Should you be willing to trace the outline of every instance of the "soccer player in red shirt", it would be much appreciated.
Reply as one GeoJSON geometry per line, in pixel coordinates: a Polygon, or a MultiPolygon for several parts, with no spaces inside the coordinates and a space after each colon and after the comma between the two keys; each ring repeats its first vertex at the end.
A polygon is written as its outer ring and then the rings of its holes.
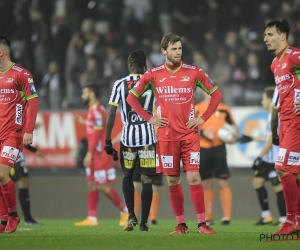
{"type": "Polygon", "coordinates": [[[199,233],[211,234],[215,233],[205,222],[205,210],[203,189],[199,172],[200,152],[199,137],[198,126],[203,124],[215,111],[222,97],[222,93],[215,84],[203,70],[198,67],[181,61],[182,51],[182,42],[180,37],[172,33],[168,33],[162,38],[161,45],[161,50],[165,57],[166,61],[164,64],[149,69],[136,84],[127,98],[127,101],[132,107],[142,118],[150,123],[158,126],[157,134],[158,138],[157,147],[157,153],[159,157],[159,166],[157,166],[157,172],[166,175],[169,188],[169,194],[170,202],[178,224],[175,229],[171,234],[180,234],[189,233],[188,228],[185,222],[184,203],[184,196],[180,179],[180,159],[183,164],[183,169],[186,173],[187,180],[190,187],[190,195],[197,216],[199,233]],[[199,87],[211,96],[211,100],[207,110],[201,117],[196,117],[194,110],[194,96],[196,87],[199,87]],[[140,104],[138,99],[147,89],[152,89],[156,97],[157,115],[153,116],[146,112],[140,104]]]}
{"type": "Polygon", "coordinates": [[[1,119],[0,128],[0,214],[1,220],[0,229],[0,233],[12,233],[16,231],[20,218],[18,217],[16,205],[16,195],[15,186],[9,175],[10,170],[14,165],[19,155],[23,150],[23,145],[28,145],[32,143],[33,138],[33,134],[38,108],[38,98],[34,85],[32,74],[25,68],[12,62],[10,58],[11,47],[10,42],[5,36],[0,35],[0,121],[1,119]]]}
{"type": "Polygon", "coordinates": [[[110,187],[109,184],[115,182],[116,178],[116,174],[114,166],[113,159],[110,155],[106,154],[104,150],[105,142],[106,124],[105,124],[107,113],[103,106],[100,103],[98,99],[100,90],[98,85],[93,84],[84,86],[82,93],[82,99],[89,107],[87,118],[78,117],[78,121],[86,126],[88,145],[88,150],[83,163],[86,169],[88,192],[88,217],[83,221],[75,223],[75,226],[98,226],[97,213],[97,207],[99,196],[98,191],[102,192],[119,210],[121,219],[119,225],[124,226],[128,218],[128,212],[126,206],[117,193],[114,188],[110,187]]]}
{"type": "MultiPolygon", "coordinates": [[[[300,144],[298,139],[300,136],[300,117],[294,112],[294,104],[300,102],[300,82],[299,78],[300,58],[300,49],[289,46],[287,41],[290,29],[286,20],[275,20],[266,24],[264,31],[264,41],[268,50],[274,52],[276,56],[272,62],[271,69],[274,75],[280,103],[278,109],[280,121],[279,142],[279,153],[275,164],[275,168],[281,179],[286,206],[287,213],[287,217],[285,222],[280,229],[272,234],[290,234],[300,229],[300,144]]],[[[272,128],[272,131],[276,131],[276,128],[272,128]]]]}

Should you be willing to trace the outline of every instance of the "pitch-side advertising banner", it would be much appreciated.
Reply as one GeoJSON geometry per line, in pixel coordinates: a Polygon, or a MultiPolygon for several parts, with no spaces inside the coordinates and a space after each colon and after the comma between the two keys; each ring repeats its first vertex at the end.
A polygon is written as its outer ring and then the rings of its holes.
{"type": "MultiPolygon", "coordinates": [[[[76,121],[76,116],[86,116],[87,111],[71,111],[69,112],[41,112],[38,114],[37,121],[41,126],[34,131],[34,140],[33,145],[37,147],[45,156],[45,160],[41,160],[34,154],[26,150],[26,162],[28,167],[39,168],[76,168],[77,164],[76,160],[79,142],[86,137],[85,126],[76,121]]],[[[268,112],[258,107],[233,107],[232,112],[239,128],[240,134],[244,133],[248,135],[257,136],[265,135],[268,112]]],[[[253,142],[245,144],[227,145],[228,163],[230,167],[250,167],[262,148],[263,143],[253,142]]],[[[122,124],[119,112],[116,118],[116,125],[113,131],[113,137],[117,135],[122,129],[122,124]]],[[[119,151],[119,143],[114,146],[119,151]]]]}

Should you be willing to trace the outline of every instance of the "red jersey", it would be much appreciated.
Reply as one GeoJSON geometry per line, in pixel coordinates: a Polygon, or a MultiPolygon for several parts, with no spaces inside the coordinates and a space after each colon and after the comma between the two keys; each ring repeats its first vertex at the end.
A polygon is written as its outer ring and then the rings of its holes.
{"type": "Polygon", "coordinates": [[[294,111],[294,102],[300,102],[300,50],[293,47],[287,46],[284,50],[277,54],[273,61],[271,65],[271,69],[274,75],[275,80],[278,91],[280,104],[278,108],[280,115],[280,120],[300,119],[294,111]]]}
{"type": "Polygon", "coordinates": [[[10,136],[16,137],[20,137],[24,135],[26,122],[26,117],[28,105],[27,101],[37,96],[32,75],[28,70],[21,66],[14,63],[5,71],[0,71],[0,136],[0,140],[4,139],[10,136]]]}
{"type": "Polygon", "coordinates": [[[157,116],[168,118],[168,125],[157,129],[158,139],[162,141],[174,141],[187,140],[195,134],[195,129],[189,129],[185,126],[187,122],[195,117],[194,106],[194,96],[196,87],[199,87],[209,94],[213,93],[217,88],[217,87],[204,71],[197,66],[181,62],[177,68],[172,69],[166,64],[159,65],[148,70],[140,79],[131,91],[135,96],[140,97],[143,93],[149,89],[153,90],[156,98],[157,116]]]}
{"type": "Polygon", "coordinates": [[[88,113],[86,120],[86,126],[88,145],[88,152],[94,153],[98,153],[102,152],[105,144],[105,123],[107,115],[107,113],[103,106],[102,107],[99,103],[90,107],[88,113]]]}

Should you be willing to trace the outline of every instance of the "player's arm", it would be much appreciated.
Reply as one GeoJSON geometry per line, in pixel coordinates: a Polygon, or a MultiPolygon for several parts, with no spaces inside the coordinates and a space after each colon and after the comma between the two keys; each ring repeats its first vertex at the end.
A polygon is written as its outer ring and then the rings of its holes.
{"type": "Polygon", "coordinates": [[[272,146],[272,135],[271,133],[268,137],[268,138],[264,144],[264,145],[259,154],[258,157],[262,158],[271,148],[272,146]]]}
{"type": "Polygon", "coordinates": [[[32,75],[29,71],[25,71],[24,73],[20,73],[20,80],[19,78],[22,87],[29,107],[27,113],[27,117],[25,127],[25,132],[23,138],[23,143],[24,145],[28,145],[32,143],[33,137],[33,133],[35,126],[38,109],[39,104],[36,91],[33,80],[32,75]]]}
{"type": "Polygon", "coordinates": [[[117,107],[118,106],[110,105],[110,107],[107,120],[106,123],[106,137],[104,150],[105,150],[107,154],[112,155],[114,160],[118,160],[118,155],[117,151],[113,148],[113,144],[111,138],[112,131],[114,126],[115,122],[117,107]]]}
{"type": "Polygon", "coordinates": [[[227,143],[232,144],[236,142],[237,142],[238,137],[239,133],[239,131],[232,114],[230,109],[228,105],[227,107],[226,117],[225,119],[226,123],[227,123],[232,126],[232,127],[234,130],[235,131],[233,140],[227,143]]]}

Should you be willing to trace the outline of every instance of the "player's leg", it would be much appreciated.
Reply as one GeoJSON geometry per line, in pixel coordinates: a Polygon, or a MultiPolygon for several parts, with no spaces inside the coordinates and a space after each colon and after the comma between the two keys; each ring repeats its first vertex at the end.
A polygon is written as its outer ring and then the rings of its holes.
{"type": "Polygon", "coordinates": [[[285,222],[286,218],[286,210],[284,197],[282,189],[282,185],[279,176],[278,177],[276,173],[276,177],[274,177],[270,178],[270,181],[273,186],[276,195],[277,205],[278,211],[280,216],[277,223],[274,224],[276,225],[280,225],[285,222]]]}
{"type": "Polygon", "coordinates": [[[211,153],[210,151],[210,156],[212,160],[212,169],[214,170],[214,174],[218,181],[218,182],[220,201],[223,211],[223,215],[221,224],[224,225],[229,225],[230,223],[231,218],[232,202],[232,194],[228,179],[230,178],[229,167],[228,169],[227,160],[227,154],[225,145],[223,145],[216,147],[212,148],[211,153]]]}
{"type": "Polygon", "coordinates": [[[299,174],[299,165],[298,167],[300,149],[299,146],[299,142],[294,138],[299,138],[300,134],[300,124],[295,120],[290,121],[282,121],[280,126],[280,147],[276,163],[275,164],[275,168],[277,172],[281,179],[284,196],[286,205],[287,217],[285,222],[280,229],[272,234],[288,234],[293,233],[296,229],[297,222],[296,220],[298,200],[297,194],[298,190],[294,174],[299,174]]]}
{"type": "Polygon", "coordinates": [[[0,233],[4,233],[4,231],[6,227],[8,219],[8,212],[7,207],[5,202],[4,197],[2,194],[2,191],[0,186],[0,215],[1,219],[0,228],[0,233]]]}
{"type": "Polygon", "coordinates": [[[99,194],[96,185],[94,177],[94,169],[91,165],[91,168],[86,168],[86,178],[87,182],[88,198],[87,207],[88,205],[88,217],[82,221],[74,223],[75,226],[96,226],[98,225],[97,212],[99,198],[99,194]]]}
{"type": "Polygon", "coordinates": [[[135,163],[137,158],[137,151],[135,148],[131,148],[127,147],[121,143],[120,144],[120,162],[123,173],[123,180],[122,187],[123,193],[125,200],[126,205],[128,210],[129,216],[127,223],[122,230],[126,231],[130,231],[134,229],[132,228],[137,225],[138,221],[134,211],[134,188],[132,176],[133,176],[133,172],[135,167],[135,163]]]}
{"type": "Polygon", "coordinates": [[[134,192],[134,211],[136,216],[139,217],[139,210],[141,203],[141,194],[142,190],[141,177],[139,172],[139,168],[136,166],[139,164],[137,160],[136,164],[135,169],[133,173],[132,180],[133,178],[134,192]]]}
{"type": "Polygon", "coordinates": [[[213,225],[213,208],[214,198],[213,183],[212,179],[213,175],[213,168],[211,159],[210,152],[211,149],[205,148],[201,148],[201,153],[199,169],[203,187],[204,191],[205,210],[206,224],[209,225],[213,225]]]}
{"type": "Polygon", "coordinates": [[[139,171],[141,175],[142,190],[141,197],[141,216],[140,231],[148,231],[148,228],[147,223],[150,211],[152,200],[153,193],[152,184],[152,178],[156,173],[156,159],[155,144],[151,145],[145,146],[139,148],[138,151],[139,158],[138,163],[139,171]]]}
{"type": "Polygon", "coordinates": [[[297,196],[298,200],[297,205],[297,230],[300,230],[300,174],[299,174],[295,175],[295,176],[297,187],[297,196]]]}
{"type": "Polygon", "coordinates": [[[157,224],[157,220],[158,212],[160,204],[160,194],[162,183],[162,176],[160,173],[152,178],[152,184],[153,194],[151,207],[150,211],[150,215],[149,219],[152,225],[156,225],[157,224]]]}
{"type": "Polygon", "coordinates": [[[198,233],[211,234],[215,233],[210,227],[206,225],[205,220],[205,212],[204,193],[199,171],[200,157],[200,150],[199,139],[197,134],[195,134],[194,138],[180,142],[181,155],[183,164],[184,171],[186,171],[186,175],[188,184],[190,188],[190,195],[194,208],[197,217],[198,225],[198,233]]]}
{"type": "Polygon", "coordinates": [[[156,147],[158,157],[157,172],[166,175],[168,185],[169,189],[169,197],[171,206],[177,222],[177,225],[175,229],[171,234],[184,234],[189,232],[186,224],[184,208],[184,195],[180,181],[180,142],[176,141],[158,141],[156,147]]]}
{"type": "MultiPolygon", "coordinates": [[[[7,224],[4,233],[12,233],[16,231],[19,221],[20,223],[20,218],[18,217],[17,210],[16,193],[15,186],[13,182],[9,176],[10,169],[15,165],[15,161],[18,157],[19,153],[22,149],[22,138],[10,138],[2,142],[0,162],[0,191],[2,194],[2,198],[4,201],[1,206],[1,210],[4,211],[6,210],[8,215],[7,220],[7,224]],[[5,155],[5,157],[1,156],[5,155]]],[[[4,219],[6,216],[4,214],[4,219]]]]}
{"type": "Polygon", "coordinates": [[[263,161],[259,168],[259,169],[254,171],[254,177],[252,183],[252,185],[255,190],[257,194],[257,196],[261,209],[261,216],[259,220],[254,224],[256,225],[262,225],[269,224],[273,222],[273,218],[269,209],[269,205],[267,189],[265,187],[265,181],[269,179],[268,175],[269,169],[269,163],[263,161]]]}

